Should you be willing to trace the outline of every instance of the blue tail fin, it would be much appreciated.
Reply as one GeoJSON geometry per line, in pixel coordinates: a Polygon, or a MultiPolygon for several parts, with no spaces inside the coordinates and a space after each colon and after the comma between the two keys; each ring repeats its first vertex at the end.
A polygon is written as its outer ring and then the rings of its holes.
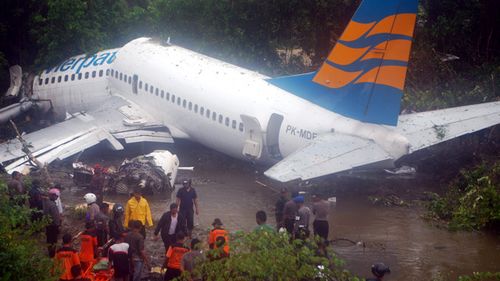
{"type": "Polygon", "coordinates": [[[334,112],[365,122],[380,124],[396,125],[398,118],[416,17],[418,0],[364,0],[359,7],[326,60],[317,72],[269,79],[270,83],[334,112]]]}

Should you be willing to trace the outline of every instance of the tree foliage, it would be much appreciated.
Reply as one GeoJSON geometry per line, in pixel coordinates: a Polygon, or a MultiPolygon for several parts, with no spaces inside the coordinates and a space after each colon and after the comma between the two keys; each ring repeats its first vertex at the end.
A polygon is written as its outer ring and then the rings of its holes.
{"type": "Polygon", "coordinates": [[[58,280],[51,274],[53,267],[53,261],[47,255],[40,243],[35,238],[43,228],[46,222],[42,221],[37,223],[31,223],[31,210],[26,207],[17,205],[6,195],[7,191],[6,184],[0,180],[0,281],[14,280],[25,281],[39,280],[43,281],[58,280]]]}
{"type": "MultiPolygon", "coordinates": [[[[204,262],[198,269],[197,273],[204,277],[204,280],[250,280],[254,281],[277,280],[335,280],[339,281],[346,280],[361,280],[342,269],[343,262],[332,252],[331,248],[322,249],[315,240],[309,239],[305,241],[299,240],[290,241],[288,234],[278,234],[273,232],[261,231],[260,232],[240,233],[231,238],[231,257],[204,262]]],[[[181,280],[190,280],[188,276],[184,275],[181,280]]],[[[209,256],[215,254],[209,252],[209,256]]]]}

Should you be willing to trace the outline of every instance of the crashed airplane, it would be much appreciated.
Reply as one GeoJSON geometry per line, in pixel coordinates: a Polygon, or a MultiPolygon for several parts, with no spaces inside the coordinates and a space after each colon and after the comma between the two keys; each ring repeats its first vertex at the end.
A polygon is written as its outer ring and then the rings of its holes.
{"type": "MultiPolygon", "coordinates": [[[[146,38],[136,39],[117,49],[103,51],[91,56],[76,56],[44,71],[33,79],[31,95],[9,109],[14,111],[22,106],[37,105],[67,117],[63,122],[24,136],[23,141],[31,145],[31,154],[43,163],[65,158],[103,141],[116,150],[124,149],[123,143],[150,142],[171,143],[176,139],[189,139],[231,156],[274,165],[264,173],[269,177],[282,182],[298,179],[304,180],[364,166],[391,167],[395,161],[405,155],[432,145],[500,123],[500,102],[494,102],[398,116],[400,108],[417,11],[417,0],[364,0],[322,66],[315,72],[292,76],[272,78],[209,57],[180,47],[146,38]]],[[[7,171],[22,170],[29,162],[19,139],[0,144],[0,161],[7,171]]]]}

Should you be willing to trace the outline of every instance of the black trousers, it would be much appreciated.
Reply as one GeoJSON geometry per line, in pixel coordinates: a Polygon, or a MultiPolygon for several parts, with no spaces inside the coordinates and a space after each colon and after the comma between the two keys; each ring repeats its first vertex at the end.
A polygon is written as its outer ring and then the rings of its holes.
{"type": "Polygon", "coordinates": [[[176,242],[175,241],[176,234],[171,234],[173,235],[168,234],[164,236],[162,236],[163,244],[164,242],[165,251],[167,251],[170,245],[171,245],[176,242]]]}
{"type": "Polygon", "coordinates": [[[167,270],[164,276],[164,281],[171,280],[180,276],[182,272],[178,269],[171,268],[167,267],[167,270]]]}
{"type": "Polygon", "coordinates": [[[194,210],[192,209],[189,209],[185,210],[180,210],[180,213],[182,213],[186,220],[187,224],[187,229],[190,233],[193,229],[194,227],[194,210]]]}
{"type": "Polygon", "coordinates": [[[319,236],[325,240],[328,240],[329,229],[329,225],[328,221],[319,220],[315,220],[313,223],[314,234],[319,236]]]}
{"type": "Polygon", "coordinates": [[[50,224],[51,225],[46,226],[46,236],[47,240],[48,248],[49,257],[53,258],[55,255],[56,249],[56,245],[58,240],[59,230],[59,226],[50,224]]]}
{"type": "Polygon", "coordinates": [[[284,221],[284,225],[286,229],[289,234],[293,234],[294,230],[294,226],[295,220],[293,219],[285,218],[284,221]]]}

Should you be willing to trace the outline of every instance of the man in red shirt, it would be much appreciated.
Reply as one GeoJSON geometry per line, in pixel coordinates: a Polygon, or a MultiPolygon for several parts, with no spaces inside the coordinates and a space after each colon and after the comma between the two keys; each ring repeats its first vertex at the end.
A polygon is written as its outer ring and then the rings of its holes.
{"type": "Polygon", "coordinates": [[[169,247],[166,253],[166,266],[167,270],[164,277],[165,281],[169,280],[173,280],[181,275],[181,262],[184,254],[190,251],[190,250],[182,244],[185,242],[185,234],[181,232],[176,234],[176,242],[169,247]]]}
{"type": "Polygon", "coordinates": [[[62,239],[63,241],[63,247],[57,250],[55,257],[56,264],[62,267],[62,273],[59,280],[74,280],[81,275],[81,266],[78,254],[76,250],[72,248],[72,237],[69,233],[64,234],[62,239]]]}
{"type": "Polygon", "coordinates": [[[97,234],[96,236],[95,226],[93,222],[86,222],[86,230],[80,235],[81,243],[80,253],[79,256],[83,271],[86,271],[92,263],[96,257],[97,251],[97,234]]]}

